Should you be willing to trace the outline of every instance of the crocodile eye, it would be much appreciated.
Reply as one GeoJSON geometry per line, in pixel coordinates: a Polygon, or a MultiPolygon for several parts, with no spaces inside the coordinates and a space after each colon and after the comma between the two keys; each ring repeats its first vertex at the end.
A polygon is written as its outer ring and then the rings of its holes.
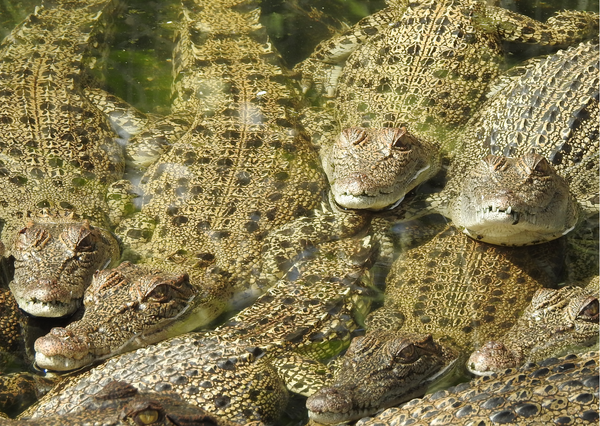
{"type": "Polygon", "coordinates": [[[59,238],[66,247],[76,252],[86,252],[93,251],[94,247],[92,233],[92,229],[86,219],[79,225],[70,226],[61,233],[59,238]]]}
{"type": "Polygon", "coordinates": [[[357,145],[363,142],[367,139],[367,133],[364,128],[356,127],[351,127],[346,129],[345,129],[340,133],[339,140],[342,145],[357,145]]]}
{"type": "Polygon", "coordinates": [[[135,415],[134,419],[137,425],[149,425],[159,420],[159,411],[152,409],[148,409],[140,412],[135,415]]]}
{"type": "Polygon", "coordinates": [[[599,302],[597,298],[594,298],[588,302],[579,312],[578,317],[591,320],[589,321],[598,321],[599,315],[599,302]]]}
{"type": "Polygon", "coordinates": [[[401,363],[410,363],[415,361],[419,357],[414,345],[410,344],[402,349],[394,356],[395,360],[401,363]]]}
{"type": "Polygon", "coordinates": [[[31,248],[38,249],[42,249],[48,242],[52,238],[49,232],[44,229],[34,228],[32,223],[30,222],[26,227],[20,230],[17,238],[14,244],[16,250],[27,250],[31,248]]]}
{"type": "Polygon", "coordinates": [[[383,130],[388,133],[393,147],[402,151],[411,151],[412,147],[413,140],[408,133],[406,127],[402,127],[400,128],[392,128],[383,130]]]}
{"type": "Polygon", "coordinates": [[[91,235],[88,235],[85,237],[77,243],[76,250],[78,252],[89,252],[93,251],[94,247],[94,246],[91,235]]]}
{"type": "Polygon", "coordinates": [[[550,174],[552,169],[549,163],[545,157],[541,157],[534,165],[533,170],[534,171],[541,174],[550,174]]]}
{"type": "Polygon", "coordinates": [[[145,301],[164,302],[171,298],[171,293],[169,290],[169,285],[159,285],[155,287],[149,292],[145,295],[144,299],[145,301]]]}
{"type": "Polygon", "coordinates": [[[534,152],[536,151],[531,151],[531,152],[523,156],[521,160],[524,165],[526,166],[530,173],[534,173],[544,175],[549,175],[553,173],[553,168],[545,157],[534,152]]]}

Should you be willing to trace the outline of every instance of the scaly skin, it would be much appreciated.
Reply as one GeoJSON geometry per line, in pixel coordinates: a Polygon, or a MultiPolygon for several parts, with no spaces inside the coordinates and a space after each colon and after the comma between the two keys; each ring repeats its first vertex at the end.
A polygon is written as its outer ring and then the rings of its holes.
{"type": "Polygon", "coordinates": [[[456,129],[465,123],[483,101],[489,85],[498,75],[503,61],[501,41],[550,45],[569,45],[595,36],[598,29],[598,14],[570,11],[559,12],[545,23],[478,1],[391,0],[388,7],[365,18],[345,33],[321,43],[310,58],[299,67],[308,80],[316,80],[317,89],[335,97],[327,106],[333,109],[331,122],[323,118],[321,112],[313,119],[325,123],[314,127],[323,147],[323,161],[335,200],[341,207],[379,210],[397,204],[409,190],[436,174],[440,165],[440,154],[449,155],[455,145],[456,129]],[[407,131],[410,143],[403,142],[403,138],[384,136],[407,131]]]}
{"type": "Polygon", "coordinates": [[[295,119],[291,106],[291,89],[259,21],[260,11],[252,1],[184,1],[174,58],[175,67],[174,98],[171,115],[140,134],[126,150],[132,164],[143,166],[150,164],[141,180],[141,210],[115,230],[123,239],[126,250],[125,257],[145,266],[173,273],[187,273],[193,286],[199,289],[199,294],[190,310],[188,330],[207,324],[232,305],[243,306],[263,292],[273,281],[258,284],[264,240],[271,230],[306,213],[320,202],[326,179],[319,169],[317,156],[295,119]]]}
{"type": "Polygon", "coordinates": [[[526,362],[537,362],[546,357],[563,353],[577,345],[588,345],[598,340],[599,327],[598,320],[598,276],[595,276],[585,288],[569,286],[556,290],[546,289],[539,290],[534,296],[530,305],[511,329],[499,340],[488,342],[472,354],[467,363],[468,370],[475,374],[486,375],[505,369],[518,366],[526,362]]]}
{"type": "Polygon", "coordinates": [[[598,152],[599,114],[598,91],[599,77],[598,44],[584,43],[522,67],[522,75],[507,79],[497,90],[495,95],[484,105],[483,112],[470,123],[464,137],[463,154],[454,162],[448,173],[450,178],[442,195],[448,205],[440,209],[469,235],[476,239],[496,244],[534,244],[557,238],[573,229],[579,219],[598,214],[598,152]]]}
{"type": "Polygon", "coordinates": [[[356,426],[400,426],[404,425],[425,426],[436,424],[469,425],[490,425],[502,424],[535,425],[563,424],[584,425],[598,424],[598,352],[589,352],[581,354],[572,354],[562,358],[550,358],[537,363],[529,363],[518,369],[509,369],[488,377],[484,377],[411,401],[400,408],[391,408],[373,417],[358,421],[356,426]]]}
{"type": "Polygon", "coordinates": [[[15,354],[22,354],[24,350],[22,330],[23,317],[14,298],[8,288],[0,287],[0,371],[4,371],[4,367],[15,354]]]}
{"type": "Polygon", "coordinates": [[[189,282],[187,275],[178,276],[144,268],[134,267],[130,262],[122,262],[118,268],[96,272],[92,283],[84,295],[84,315],[80,320],[70,323],[64,328],[55,327],[47,335],[37,339],[34,346],[36,364],[39,368],[54,370],[75,370],[102,359],[164,339],[176,333],[178,317],[190,307],[190,302],[198,292],[189,282]]]}
{"type": "Polygon", "coordinates": [[[53,414],[65,414],[75,410],[107,380],[124,380],[141,390],[173,391],[189,402],[239,423],[255,420],[273,422],[279,417],[288,400],[287,389],[309,396],[329,378],[326,366],[314,361],[332,357],[348,344],[357,325],[352,317],[352,309],[362,309],[359,297],[365,290],[355,284],[367,267],[373,249],[361,240],[346,240],[322,246],[318,251],[310,250],[297,260],[287,276],[252,305],[213,331],[189,333],[169,340],[112,358],[105,363],[77,377],[70,378],[43,398],[38,406],[25,413],[36,418],[53,414]]]}
{"type": "Polygon", "coordinates": [[[175,395],[167,393],[147,392],[140,392],[132,386],[124,382],[113,381],[108,383],[76,412],[68,415],[52,416],[34,420],[0,421],[0,425],[11,425],[15,424],[33,426],[76,425],[91,424],[99,426],[136,425],[165,426],[203,425],[210,426],[234,426],[231,422],[208,413],[204,410],[183,401],[175,395]]]}
{"type": "MultiPolygon", "coordinates": [[[[343,362],[331,387],[324,387],[307,401],[310,415],[322,421],[338,422],[359,417],[423,393],[425,389],[414,386],[456,360],[461,369],[466,357],[475,347],[504,334],[512,326],[538,289],[558,284],[562,261],[561,241],[530,247],[499,247],[473,241],[452,226],[446,226],[441,232],[430,240],[401,254],[394,263],[386,280],[386,296],[383,308],[373,312],[367,320],[368,335],[384,329],[394,341],[405,338],[415,346],[428,335],[432,336],[435,344],[441,346],[434,366],[413,378],[402,369],[395,371],[395,362],[382,362],[376,351],[361,354],[361,361],[343,362]],[[378,376],[378,392],[354,392],[374,375],[378,376]],[[415,340],[410,334],[422,336],[415,340]]],[[[420,363],[419,351],[415,350],[411,362],[420,363]]],[[[382,340],[376,335],[374,341],[382,340]]]]}
{"type": "Polygon", "coordinates": [[[412,334],[383,330],[368,332],[365,336],[354,338],[343,358],[339,369],[336,373],[334,383],[329,387],[325,387],[307,400],[310,419],[322,424],[334,424],[359,419],[374,412],[373,401],[385,401],[377,409],[393,406],[417,396],[423,395],[428,386],[443,372],[452,355],[432,340],[431,335],[423,334],[412,334]],[[375,368],[364,368],[366,359],[375,368]],[[397,388],[403,389],[400,396],[393,390],[397,388]]]}
{"type": "Polygon", "coordinates": [[[110,1],[81,1],[59,0],[39,7],[7,36],[0,46],[0,134],[0,216],[4,222],[1,237],[6,250],[5,256],[15,256],[15,279],[10,285],[20,307],[32,315],[57,317],[72,313],[79,307],[84,289],[90,282],[94,271],[107,265],[118,257],[118,245],[108,230],[116,224],[118,205],[127,199],[128,184],[120,181],[124,167],[123,154],[107,119],[84,95],[82,87],[84,54],[92,40],[92,31],[104,13],[114,8],[110,1]]]}
{"type": "Polygon", "coordinates": [[[28,373],[13,373],[9,374],[0,374],[0,412],[12,417],[16,416],[50,390],[55,384],[55,380],[28,373]]]}

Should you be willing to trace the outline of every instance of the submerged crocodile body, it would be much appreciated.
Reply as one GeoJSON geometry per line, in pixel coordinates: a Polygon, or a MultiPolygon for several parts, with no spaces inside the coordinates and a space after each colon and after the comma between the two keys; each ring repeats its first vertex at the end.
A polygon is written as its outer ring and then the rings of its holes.
{"type": "Polygon", "coordinates": [[[600,330],[598,320],[599,313],[598,292],[598,276],[594,276],[585,288],[573,286],[567,286],[557,290],[549,289],[539,290],[534,296],[531,303],[516,323],[501,339],[487,343],[473,353],[466,364],[471,373],[486,375],[507,368],[516,367],[526,362],[537,362],[546,357],[564,352],[577,345],[585,346],[597,341],[600,330]]]}
{"type": "Polygon", "coordinates": [[[1,426],[20,425],[36,426],[71,425],[82,425],[109,426],[125,425],[172,426],[200,425],[213,426],[233,426],[233,423],[208,413],[200,408],[185,402],[175,395],[162,392],[140,392],[132,386],[123,382],[110,382],[91,398],[75,413],[67,415],[48,416],[37,420],[0,420],[1,426]]]}
{"type": "Polygon", "coordinates": [[[535,425],[562,424],[585,425],[597,424],[599,418],[598,405],[598,388],[599,376],[597,352],[589,352],[560,358],[551,358],[535,363],[529,363],[520,368],[509,369],[491,376],[479,378],[446,390],[439,391],[420,399],[413,400],[399,408],[390,408],[370,418],[362,419],[356,424],[362,426],[445,425],[489,425],[504,424],[535,425]]]}
{"type": "Polygon", "coordinates": [[[324,168],[328,176],[335,201],[344,208],[380,210],[397,204],[407,192],[436,173],[440,165],[440,154],[449,155],[455,144],[457,127],[464,124],[483,101],[489,85],[498,75],[503,62],[502,41],[551,45],[570,45],[594,36],[598,28],[598,14],[564,10],[543,23],[498,7],[487,6],[479,1],[390,0],[388,7],[365,18],[345,33],[321,43],[310,58],[299,67],[307,79],[316,80],[323,90],[335,96],[332,102],[333,125],[319,113],[311,125],[322,138],[324,168]]]}
{"type": "Polygon", "coordinates": [[[82,86],[84,54],[92,40],[92,31],[104,13],[115,8],[111,1],[81,1],[59,0],[39,7],[0,44],[0,94],[2,106],[0,110],[0,216],[3,221],[1,239],[6,251],[4,255],[15,257],[15,272],[10,287],[22,309],[37,316],[64,316],[76,310],[94,271],[117,260],[119,253],[118,243],[108,230],[115,225],[121,209],[121,201],[126,202],[128,184],[121,180],[124,168],[124,155],[105,115],[85,97],[82,86]]]}
{"type": "MultiPolygon", "coordinates": [[[[473,349],[493,338],[502,336],[512,326],[538,289],[559,284],[564,252],[561,241],[530,247],[500,247],[474,241],[450,225],[430,240],[401,254],[394,263],[386,281],[386,297],[383,308],[373,312],[367,320],[367,336],[384,329],[397,340],[404,339],[403,345],[413,347],[409,354],[402,353],[396,358],[395,352],[383,349],[381,353],[374,349],[377,345],[362,344],[355,350],[347,353],[332,385],[323,388],[306,402],[310,416],[317,421],[331,423],[356,419],[378,410],[423,394],[430,378],[458,359],[457,364],[462,364],[473,349]],[[364,383],[371,383],[375,376],[379,392],[364,393],[360,391],[364,383]],[[418,367],[412,375],[404,373],[412,366],[418,367]],[[390,358],[389,362],[378,362],[390,358]]],[[[372,339],[378,341],[376,334],[372,339]]]]}
{"type": "Polygon", "coordinates": [[[207,324],[232,305],[242,306],[266,290],[259,281],[264,241],[270,230],[307,213],[321,201],[326,179],[319,168],[316,154],[294,117],[291,100],[291,87],[259,21],[260,11],[254,2],[241,0],[184,2],[174,57],[175,68],[174,97],[171,115],[140,134],[126,149],[133,165],[150,164],[141,180],[141,210],[116,229],[126,246],[125,257],[143,266],[179,274],[187,273],[199,293],[186,317],[190,322],[188,330],[207,324]]]}
{"type": "Polygon", "coordinates": [[[358,298],[365,289],[354,285],[367,267],[373,249],[364,240],[344,240],[310,251],[297,261],[286,277],[253,304],[213,331],[188,333],[142,349],[115,357],[103,364],[74,378],[68,379],[41,400],[39,405],[24,414],[36,418],[53,414],[65,414],[75,410],[108,380],[124,380],[140,390],[173,391],[187,401],[239,423],[255,420],[273,422],[279,417],[288,400],[287,389],[309,396],[329,378],[326,366],[314,361],[331,357],[343,349],[351,339],[352,332],[357,326],[352,316],[353,309],[363,309],[358,298]]]}

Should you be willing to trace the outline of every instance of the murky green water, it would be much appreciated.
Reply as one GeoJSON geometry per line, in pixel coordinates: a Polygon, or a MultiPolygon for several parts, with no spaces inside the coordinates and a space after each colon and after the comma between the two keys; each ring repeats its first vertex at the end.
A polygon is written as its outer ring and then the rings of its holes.
{"type": "MultiPolygon", "coordinates": [[[[108,90],[145,112],[164,114],[169,112],[171,81],[171,55],[173,34],[177,17],[177,9],[174,1],[131,0],[115,20],[115,34],[110,46],[110,55],[107,61],[105,78],[108,90]]],[[[292,66],[309,55],[313,47],[321,40],[329,36],[333,28],[341,22],[351,25],[362,17],[382,8],[386,2],[382,0],[320,0],[299,0],[295,2],[270,0],[263,2],[263,21],[272,39],[288,66],[292,66]],[[309,6],[314,8],[317,19],[306,14],[309,6]]],[[[503,6],[543,21],[558,10],[569,8],[598,11],[598,0],[574,0],[524,1],[508,0],[501,2],[503,6]]],[[[0,38],[4,36],[34,8],[38,1],[34,0],[13,1],[5,0],[0,3],[0,38]]],[[[516,64],[521,58],[546,53],[544,49],[529,46],[509,59],[516,64]]],[[[290,424],[302,424],[302,398],[290,410],[290,424]]]]}

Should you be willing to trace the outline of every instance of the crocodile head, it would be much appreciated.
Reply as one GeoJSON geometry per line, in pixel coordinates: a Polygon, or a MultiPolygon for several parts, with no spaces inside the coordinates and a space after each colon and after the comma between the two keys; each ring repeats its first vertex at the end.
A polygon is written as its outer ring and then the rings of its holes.
{"type": "Polygon", "coordinates": [[[33,316],[48,317],[59,317],[71,314],[79,308],[85,290],[89,285],[96,270],[101,269],[118,260],[119,252],[119,244],[110,232],[90,225],[89,221],[74,218],[73,215],[49,214],[44,213],[30,222],[19,231],[12,248],[11,253],[14,258],[14,277],[10,287],[20,308],[33,316]]]}
{"type": "Polygon", "coordinates": [[[437,149],[426,141],[418,140],[407,132],[406,128],[380,128],[376,129],[353,127],[342,131],[333,145],[324,151],[323,160],[323,167],[328,177],[335,202],[343,208],[379,210],[393,207],[402,201],[408,192],[422,182],[430,178],[437,170],[437,149]]]}
{"type": "MultiPolygon", "coordinates": [[[[92,395],[82,403],[81,407],[73,412],[47,416],[41,419],[30,419],[24,423],[33,426],[56,426],[68,424],[76,425],[89,424],[121,425],[182,426],[202,425],[207,426],[232,426],[236,424],[209,412],[185,400],[171,392],[148,392],[140,391],[131,384],[123,381],[110,381],[96,393],[92,395]]],[[[11,426],[13,421],[7,421],[11,426]]]]}
{"type": "Polygon", "coordinates": [[[443,372],[450,363],[448,353],[433,341],[431,335],[404,334],[386,331],[376,331],[354,339],[343,358],[332,386],[322,388],[306,400],[310,418],[317,423],[332,424],[354,420],[371,414],[382,408],[394,405],[424,394],[428,385],[443,372]]]}
{"type": "Polygon", "coordinates": [[[118,268],[96,272],[92,283],[86,291],[84,299],[85,313],[81,320],[71,323],[65,328],[53,328],[49,334],[35,341],[36,363],[41,368],[61,371],[76,369],[113,354],[151,343],[166,338],[164,334],[172,330],[170,324],[189,308],[192,299],[196,294],[195,288],[191,286],[187,275],[173,275],[154,270],[148,270],[124,261],[118,268]]]}
{"type": "Polygon", "coordinates": [[[576,201],[570,193],[568,184],[554,169],[545,158],[532,152],[521,157],[514,158],[492,155],[485,157],[464,181],[460,194],[451,203],[451,214],[455,225],[472,238],[492,244],[517,246],[542,243],[558,238],[572,230],[577,221],[578,209],[576,201]]]}
{"type": "Polygon", "coordinates": [[[501,341],[490,341],[471,354],[466,367],[473,373],[479,375],[489,375],[507,368],[516,367],[525,362],[537,362],[549,356],[555,356],[576,346],[586,346],[598,340],[599,326],[599,307],[597,286],[593,289],[567,286],[557,290],[551,289],[540,289],[534,296],[530,305],[519,320],[506,334],[501,341]]]}

